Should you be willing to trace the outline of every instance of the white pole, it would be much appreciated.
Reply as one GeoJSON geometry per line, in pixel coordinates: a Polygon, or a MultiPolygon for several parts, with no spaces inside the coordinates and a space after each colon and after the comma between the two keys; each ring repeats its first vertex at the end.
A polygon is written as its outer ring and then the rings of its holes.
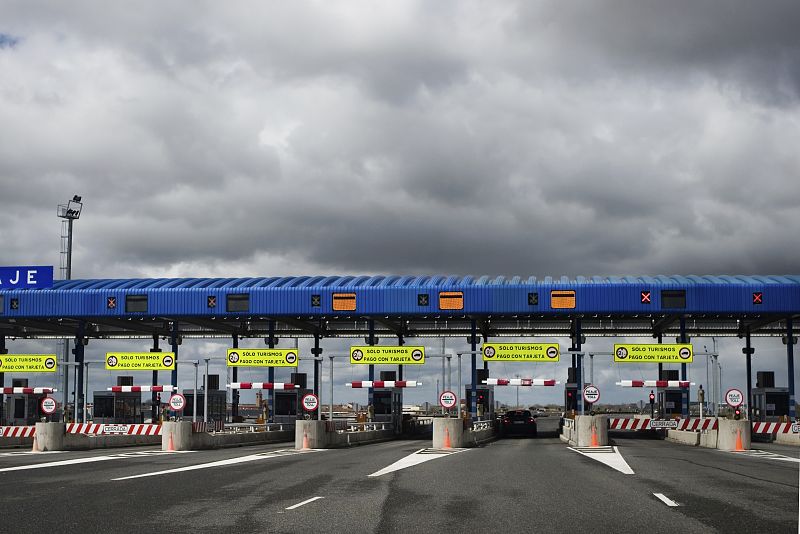
{"type": "Polygon", "coordinates": [[[198,368],[199,360],[194,363],[195,369],[195,380],[194,385],[195,383],[193,398],[193,410],[192,423],[196,422],[197,410],[198,381],[198,368]]]}
{"type": "Polygon", "coordinates": [[[89,385],[89,362],[85,362],[85,381],[84,388],[85,394],[84,392],[83,413],[83,421],[84,423],[88,422],[87,403],[88,399],[89,385]]]}
{"type": "Polygon", "coordinates": [[[458,391],[456,392],[456,396],[458,400],[458,418],[460,419],[462,415],[461,408],[461,397],[462,387],[461,364],[461,354],[458,354],[458,391]]]}
{"type": "Polygon", "coordinates": [[[329,415],[329,419],[333,422],[333,414],[334,392],[334,360],[333,356],[330,356],[330,396],[329,415]]]}
{"type": "Polygon", "coordinates": [[[206,363],[204,379],[204,386],[203,390],[204,394],[204,422],[208,422],[208,377],[209,363],[209,359],[204,360],[206,363]]]}

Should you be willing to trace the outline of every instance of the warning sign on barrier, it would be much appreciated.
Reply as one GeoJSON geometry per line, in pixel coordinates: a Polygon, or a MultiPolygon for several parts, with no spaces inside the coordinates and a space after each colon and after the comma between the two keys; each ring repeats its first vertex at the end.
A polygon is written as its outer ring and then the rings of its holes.
{"type": "Polygon", "coordinates": [[[350,351],[350,364],[425,364],[425,346],[351,346],[350,351]]]}
{"type": "Polygon", "coordinates": [[[287,349],[227,349],[227,367],[298,367],[298,350],[295,348],[287,349]]]}
{"type": "Polygon", "coordinates": [[[55,372],[57,369],[56,354],[9,354],[7,355],[0,355],[0,372],[55,372]]]}
{"type": "Polygon", "coordinates": [[[523,343],[484,343],[482,346],[483,361],[526,361],[549,362],[558,362],[560,355],[560,344],[523,343]]]}
{"type": "Polygon", "coordinates": [[[650,429],[678,429],[678,420],[650,420],[650,429]]]}
{"type": "Polygon", "coordinates": [[[172,352],[148,352],[144,353],[124,352],[110,352],[106,354],[105,369],[113,371],[148,371],[171,370],[175,370],[175,354],[172,352]]]}
{"type": "Polygon", "coordinates": [[[693,348],[691,344],[614,344],[614,363],[693,363],[693,348]]]}

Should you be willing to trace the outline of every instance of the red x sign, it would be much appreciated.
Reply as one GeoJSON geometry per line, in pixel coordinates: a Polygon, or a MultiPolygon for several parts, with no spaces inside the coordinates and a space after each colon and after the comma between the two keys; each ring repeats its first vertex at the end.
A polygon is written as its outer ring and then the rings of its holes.
{"type": "Polygon", "coordinates": [[[112,309],[116,308],[116,297],[108,297],[107,300],[107,307],[108,309],[112,309]]]}
{"type": "Polygon", "coordinates": [[[651,303],[651,292],[649,291],[641,291],[641,303],[651,303]]]}
{"type": "Polygon", "coordinates": [[[762,304],[763,300],[763,293],[761,292],[754,292],[753,295],[753,304],[762,304]]]}

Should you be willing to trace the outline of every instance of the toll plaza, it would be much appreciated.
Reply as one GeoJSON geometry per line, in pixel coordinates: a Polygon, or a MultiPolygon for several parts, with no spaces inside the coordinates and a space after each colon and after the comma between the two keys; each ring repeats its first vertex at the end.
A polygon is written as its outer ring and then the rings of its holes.
{"type": "MultiPolygon", "coordinates": [[[[651,337],[659,346],[686,345],[696,336],[730,336],[742,338],[748,371],[745,377],[747,406],[755,406],[749,362],[755,351],[751,340],[767,335],[786,339],[788,418],[795,418],[794,369],[794,324],[800,312],[800,275],[781,276],[674,276],[545,278],[448,276],[335,276],[252,278],[123,279],[47,281],[33,287],[0,289],[0,354],[14,358],[14,340],[66,337],[70,341],[57,361],[75,371],[75,385],[70,389],[70,372],[62,373],[60,417],[71,422],[88,424],[86,374],[91,370],[85,357],[85,345],[98,343],[112,352],[115,339],[142,339],[141,351],[134,359],[106,359],[106,365],[117,369],[146,371],[143,382],[150,384],[151,421],[157,421],[164,401],[155,387],[164,383],[177,388],[177,362],[182,362],[181,346],[199,339],[227,337],[243,365],[259,366],[239,346],[240,339],[263,340],[265,350],[274,352],[285,338],[312,338],[311,356],[280,353],[288,367],[305,358],[311,363],[306,383],[285,391],[273,387],[276,361],[261,364],[266,375],[267,425],[308,417],[322,420],[322,409],[303,414],[297,402],[307,392],[318,397],[326,338],[363,338],[361,362],[350,362],[365,367],[369,407],[373,420],[396,430],[403,388],[374,388],[376,366],[394,366],[383,382],[403,383],[405,367],[425,363],[404,340],[431,337],[466,337],[471,350],[457,355],[469,357],[469,374],[456,390],[470,421],[481,425],[492,418],[494,386],[488,382],[494,361],[561,358],[561,339],[571,363],[564,391],[566,408],[581,414],[592,408],[578,399],[588,381],[583,375],[586,337],[651,337]],[[524,349],[497,342],[509,337],[533,339],[524,349]],[[377,354],[372,361],[366,352],[384,346],[395,354],[377,354]],[[125,369],[124,362],[142,363],[125,369]]],[[[690,387],[656,387],[659,412],[688,420],[691,403],[690,387]]],[[[118,416],[115,400],[111,418],[145,416],[146,402],[125,401],[118,416]]],[[[202,394],[183,388],[193,406],[199,396],[204,409],[216,388],[202,394]]],[[[14,397],[12,408],[4,401],[5,413],[22,411],[28,421],[31,412],[14,397]]],[[[239,388],[232,388],[231,421],[238,417],[239,388]]],[[[4,366],[0,375],[12,374],[12,380],[28,378],[26,372],[4,366]]],[[[686,381],[686,362],[677,360],[677,381],[686,381]]],[[[653,378],[674,381],[659,365],[653,378]]],[[[232,365],[233,384],[239,384],[239,365],[232,365]]],[[[222,417],[214,400],[209,410],[222,417]]],[[[764,411],[771,404],[764,395],[764,411]]],[[[109,404],[98,395],[98,404],[109,404]]]]}

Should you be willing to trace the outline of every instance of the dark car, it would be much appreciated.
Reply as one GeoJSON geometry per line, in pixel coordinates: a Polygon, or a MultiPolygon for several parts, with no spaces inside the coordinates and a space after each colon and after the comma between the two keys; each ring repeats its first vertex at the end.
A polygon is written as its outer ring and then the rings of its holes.
{"type": "Polygon", "coordinates": [[[536,419],[529,410],[512,410],[505,413],[500,420],[500,432],[501,436],[511,436],[516,435],[533,437],[537,437],[537,426],[536,419]]]}

